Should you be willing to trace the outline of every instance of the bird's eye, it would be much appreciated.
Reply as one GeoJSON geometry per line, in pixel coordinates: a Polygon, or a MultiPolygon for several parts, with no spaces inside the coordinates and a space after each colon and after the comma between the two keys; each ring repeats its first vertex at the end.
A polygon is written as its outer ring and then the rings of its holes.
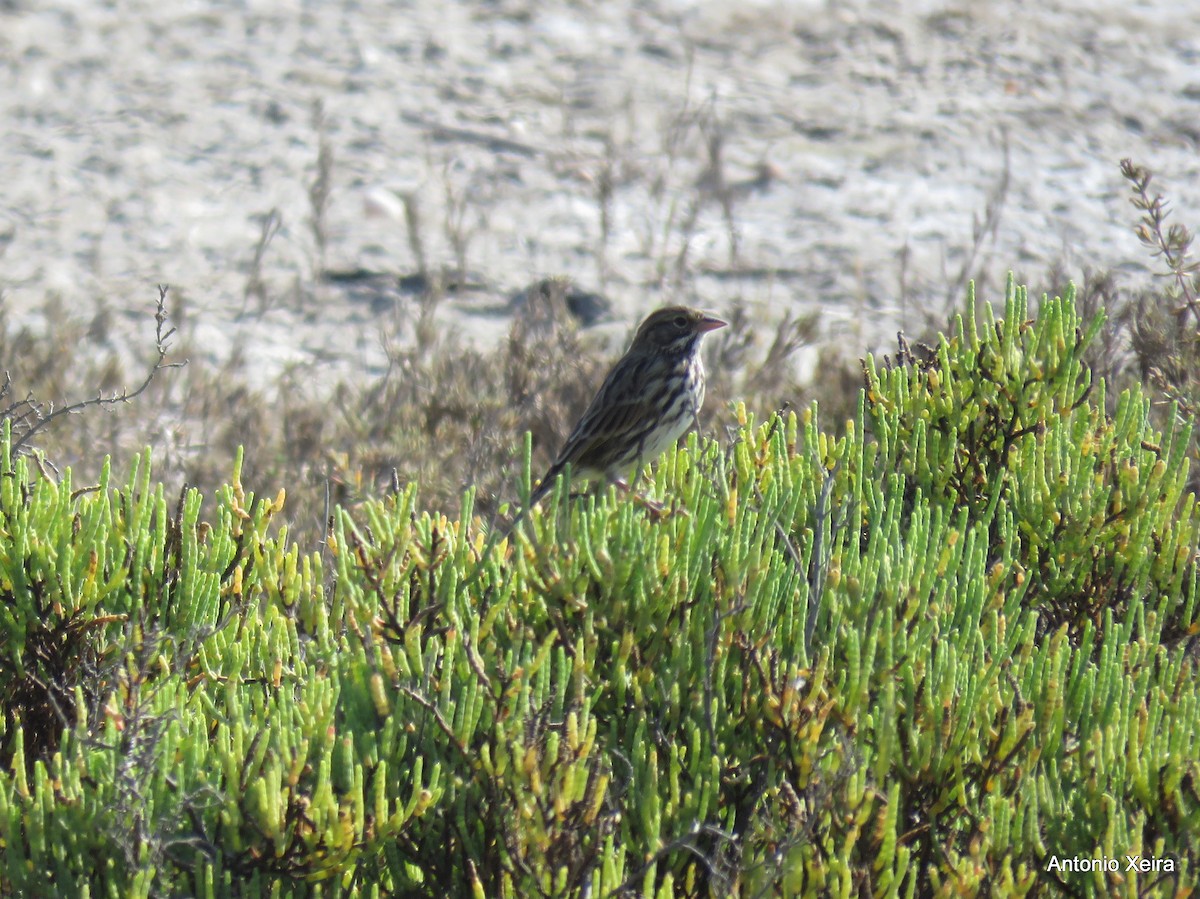
{"type": "Polygon", "coordinates": [[[673,324],[678,328],[682,330],[687,327],[687,320],[686,316],[682,315],[677,315],[673,320],[673,324]]]}

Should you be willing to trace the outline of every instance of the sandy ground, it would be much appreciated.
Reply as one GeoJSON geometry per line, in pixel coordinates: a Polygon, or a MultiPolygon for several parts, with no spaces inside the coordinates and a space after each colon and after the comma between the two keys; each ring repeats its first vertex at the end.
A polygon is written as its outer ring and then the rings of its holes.
{"type": "Polygon", "coordinates": [[[1200,227],[1200,2],[1073,0],[969,2],[547,2],[201,2],[0,0],[0,291],[8,318],[44,328],[48,295],[86,319],[107,308],[142,349],[158,282],[184,305],[201,366],[247,348],[247,371],[264,380],[291,361],[326,360],[333,370],[371,374],[381,366],[380,320],[416,302],[394,280],[418,269],[400,196],[415,208],[429,268],[465,266],[470,282],[437,310],[465,339],[486,342],[503,333],[508,297],[536,277],[562,273],[613,301],[600,332],[623,337],[636,319],[661,302],[680,299],[718,312],[740,298],[767,320],[789,310],[822,308],[825,333],[867,350],[925,307],[958,294],[964,275],[980,277],[983,295],[997,296],[1006,270],[1043,289],[1047,267],[1062,259],[1071,273],[1115,266],[1135,282],[1154,264],[1131,233],[1136,216],[1117,165],[1127,155],[1155,170],[1181,221],[1200,227]],[[333,158],[322,249],[310,222],[322,133],[333,158]],[[273,209],[281,225],[255,265],[255,246],[273,209]],[[997,213],[990,231],[974,240],[991,202],[997,213]],[[330,281],[322,269],[378,276],[330,281]],[[720,139],[720,167],[711,166],[713,138],[720,139]]]}

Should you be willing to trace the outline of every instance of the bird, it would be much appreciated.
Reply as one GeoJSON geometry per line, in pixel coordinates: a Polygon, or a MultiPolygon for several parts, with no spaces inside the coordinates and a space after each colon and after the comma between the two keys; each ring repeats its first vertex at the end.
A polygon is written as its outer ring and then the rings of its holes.
{"type": "Polygon", "coordinates": [[[569,468],[571,477],[607,481],[625,487],[624,476],[653,461],[697,423],[705,394],[705,372],[699,349],[704,334],[728,325],[725,321],[684,306],[670,306],[656,310],[642,321],[628,350],[613,367],[532,494],[526,509],[533,507],[550,492],[559,476],[569,468]]]}

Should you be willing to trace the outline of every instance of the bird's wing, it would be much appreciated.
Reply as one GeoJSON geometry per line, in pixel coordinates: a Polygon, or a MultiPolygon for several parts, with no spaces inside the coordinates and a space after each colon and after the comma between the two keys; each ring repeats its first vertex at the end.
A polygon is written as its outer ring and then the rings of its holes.
{"type": "Polygon", "coordinates": [[[623,365],[619,363],[610,373],[565,442],[554,462],[541,480],[531,500],[535,502],[549,492],[556,478],[569,465],[576,474],[586,473],[605,474],[618,459],[617,446],[639,442],[654,426],[654,417],[640,388],[646,365],[635,363],[623,365]]]}
{"type": "Polygon", "coordinates": [[[605,460],[614,458],[613,443],[627,444],[640,438],[639,432],[646,432],[654,426],[653,404],[648,402],[644,390],[644,377],[649,365],[639,360],[630,364],[618,364],[608,376],[566,441],[555,462],[555,467],[560,468],[568,463],[579,469],[606,470],[605,460]]]}

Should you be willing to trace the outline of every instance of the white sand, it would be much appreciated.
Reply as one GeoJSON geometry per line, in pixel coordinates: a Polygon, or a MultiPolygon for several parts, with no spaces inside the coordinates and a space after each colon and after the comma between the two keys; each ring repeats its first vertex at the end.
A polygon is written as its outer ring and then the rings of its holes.
{"type": "Polygon", "coordinates": [[[770,318],[787,308],[824,308],[826,329],[866,349],[891,335],[918,306],[943,303],[971,254],[973,228],[1007,170],[1008,184],[995,232],[984,239],[968,273],[981,278],[981,294],[997,298],[1006,270],[1042,290],[1048,266],[1062,257],[1071,273],[1120,266],[1133,284],[1155,265],[1131,233],[1136,218],[1117,164],[1126,155],[1155,169],[1182,223],[1200,225],[1200,3],[1051,0],[1044,2],[654,2],[331,3],[0,0],[0,290],[11,319],[38,324],[50,293],[85,318],[108,306],[143,352],[158,282],[184,303],[207,361],[225,358],[238,343],[252,348],[255,372],[264,379],[292,360],[326,359],[340,371],[378,371],[380,310],[357,289],[319,282],[308,195],[319,153],[311,106],[321,101],[334,160],[326,266],[406,275],[416,268],[396,191],[417,198],[430,264],[454,265],[446,195],[461,206],[467,265],[483,287],[454,296],[440,311],[466,339],[488,341],[505,330],[496,308],[535,276],[564,273],[614,299],[610,331],[621,336],[649,308],[675,298],[719,311],[740,296],[770,318]],[[722,133],[725,177],[747,183],[764,163],[779,177],[736,199],[737,260],[717,203],[702,207],[688,238],[687,278],[674,278],[685,220],[707,166],[705,129],[722,133]],[[245,295],[261,218],[274,208],[283,225],[262,259],[263,297],[245,295]],[[615,163],[611,237],[601,271],[598,185],[608,157],[615,163]]]}

